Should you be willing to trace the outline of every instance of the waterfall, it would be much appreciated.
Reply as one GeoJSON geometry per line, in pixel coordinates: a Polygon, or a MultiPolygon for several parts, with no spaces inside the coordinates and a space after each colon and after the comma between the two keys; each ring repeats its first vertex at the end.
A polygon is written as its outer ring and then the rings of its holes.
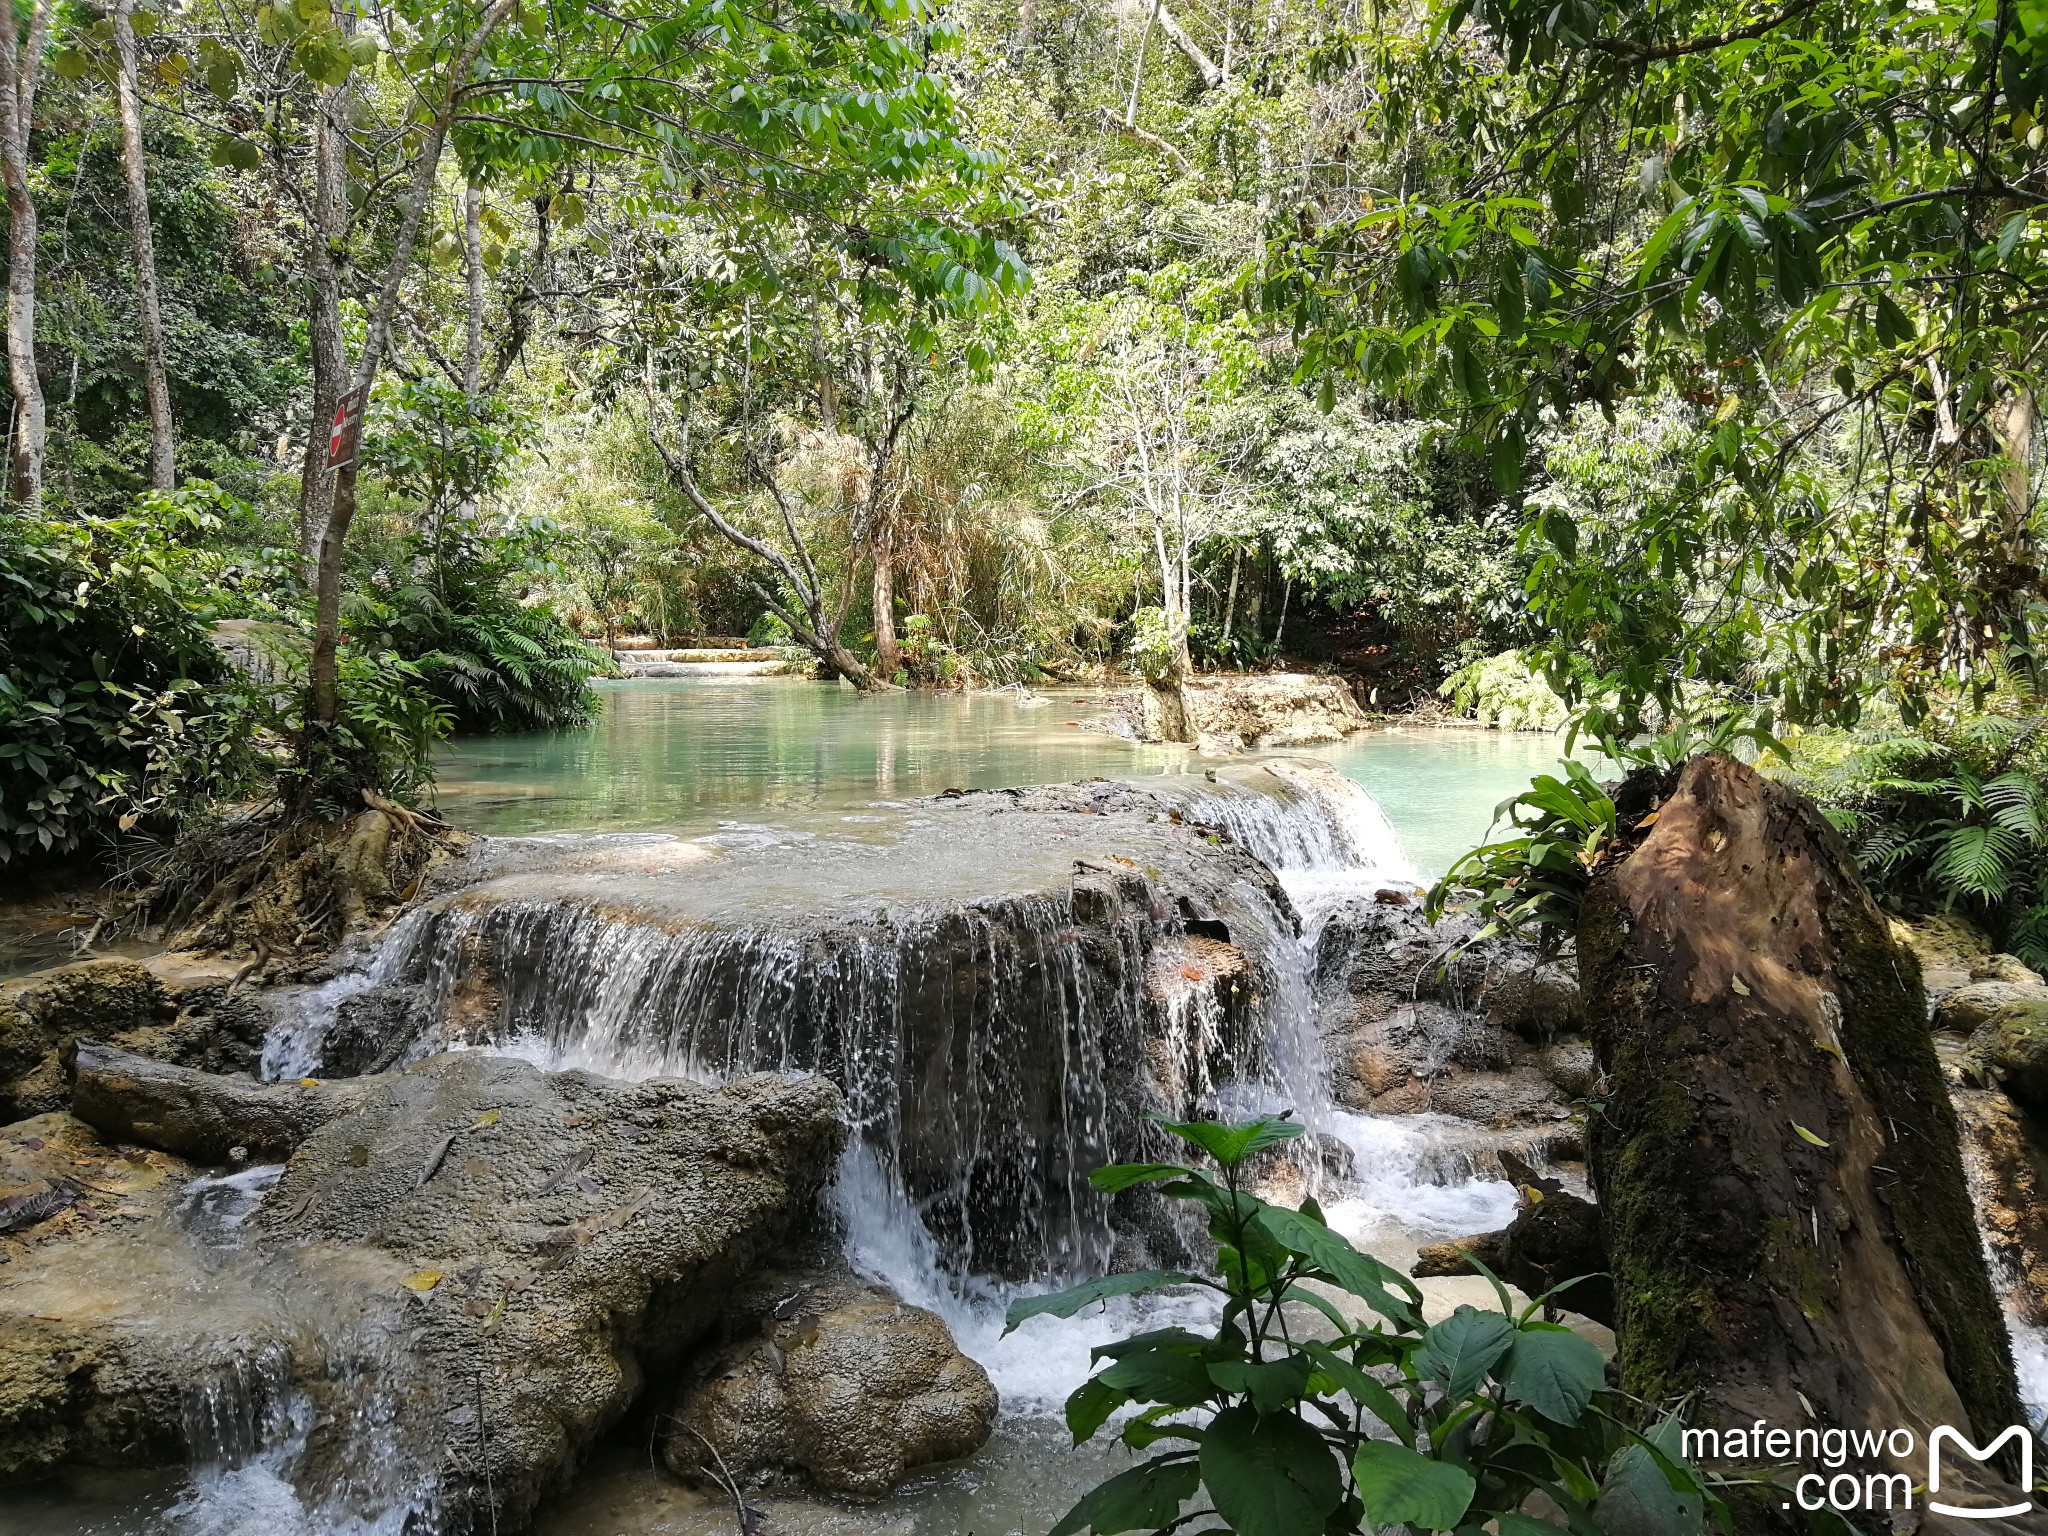
{"type": "Polygon", "coordinates": [[[1317,1025],[1315,950],[1325,915],[1343,899],[1389,890],[1412,897],[1416,871],[1365,789],[1317,762],[1222,769],[1213,782],[1149,781],[1140,789],[1152,817],[1124,815],[1108,835],[1117,846],[1182,850],[1178,877],[1117,856],[1075,859],[1052,839],[1097,835],[1082,817],[909,810],[899,841],[836,864],[826,840],[719,839],[720,858],[647,876],[529,876],[459,892],[408,915],[363,970],[310,990],[265,1046],[266,1075],[313,1075],[360,1010],[401,997],[412,1034],[404,1060],[455,1047],[518,1055],[548,1069],[721,1081],[753,1071],[824,1071],[846,1094],[850,1136],[832,1201],[854,1267],[945,1315],[965,1348],[989,1365],[1012,1405],[1054,1405],[1088,1367],[1087,1350],[1143,1316],[1206,1302],[1118,1303],[1087,1322],[1000,1338],[1001,1303],[1020,1286],[1051,1287],[1124,1263],[1188,1263],[1177,1205],[1142,1191],[1158,1210],[1141,1233],[1119,1228],[1087,1175],[1107,1162],[1173,1155],[1180,1147],[1144,1119],[1292,1110],[1325,1145],[1344,1144],[1357,1177],[1327,1194],[1366,1225],[1396,1207],[1427,1225],[1435,1201],[1446,1234],[1501,1224],[1506,1185],[1431,1165],[1441,1131],[1428,1116],[1397,1128],[1334,1108],[1317,1025]],[[926,894],[935,856],[967,898],[926,894]],[[910,882],[888,871],[892,847],[916,846],[910,882]],[[1204,849],[1194,830],[1253,855],[1204,849]],[[1028,848],[1031,880],[1010,878],[1028,848]]]}

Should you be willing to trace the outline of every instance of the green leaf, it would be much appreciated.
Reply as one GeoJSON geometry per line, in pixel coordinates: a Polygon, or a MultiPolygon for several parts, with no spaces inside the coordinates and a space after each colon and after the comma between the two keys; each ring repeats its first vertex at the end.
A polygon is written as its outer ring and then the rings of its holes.
{"type": "Polygon", "coordinates": [[[1222,1166],[1232,1168],[1254,1153],[1304,1135],[1305,1126],[1281,1116],[1267,1116],[1244,1124],[1228,1126],[1212,1122],[1177,1122],[1160,1119],[1162,1127],[1179,1138],[1205,1150],[1222,1166]]]}
{"type": "Polygon", "coordinates": [[[1090,1439],[1118,1408],[1130,1400],[1128,1394],[1104,1383],[1098,1378],[1091,1378],[1069,1394],[1065,1406],[1065,1419],[1076,1446],[1090,1439]]]}
{"type": "Polygon", "coordinates": [[[1417,1372],[1425,1378],[1440,1382],[1451,1399],[1461,1400],[1470,1394],[1516,1342],[1517,1331],[1512,1321],[1498,1313],[1481,1312],[1468,1305],[1461,1305],[1450,1317],[1430,1328],[1412,1362],[1417,1372]]]}
{"type": "Polygon", "coordinates": [[[1290,1413],[1262,1415],[1245,1406],[1219,1413],[1207,1428],[1200,1455],[1201,1478],[1218,1513],[1237,1536],[1322,1536],[1327,1518],[1344,1499],[1341,1469],[1318,1433],[1290,1413]]]}
{"type": "Polygon", "coordinates": [[[1082,1498],[1054,1528],[1048,1536],[1075,1536],[1084,1531],[1106,1536],[1129,1531],[1154,1529],[1172,1522],[1178,1516],[1181,1505],[1194,1496],[1201,1480],[1195,1461],[1159,1458],[1113,1477],[1082,1498]]]}
{"type": "Polygon", "coordinates": [[[1173,1350],[1153,1350],[1125,1357],[1095,1378],[1106,1386],[1121,1391],[1136,1401],[1190,1407],[1214,1400],[1216,1392],[1202,1361],[1193,1355],[1173,1350]]]}
{"type": "Polygon", "coordinates": [[[1144,1183],[1183,1177],[1202,1177],[1192,1170],[1176,1165],[1154,1163],[1150,1164],[1117,1164],[1098,1169],[1089,1176],[1092,1187],[1113,1193],[1144,1183]]]}
{"type": "Polygon", "coordinates": [[[1046,1315],[1062,1318],[1072,1317],[1088,1306],[1115,1296],[1127,1295],[1179,1285],[1204,1283],[1198,1277],[1178,1272],[1147,1270],[1106,1276],[1051,1295],[1021,1298],[1011,1303],[1006,1315],[1005,1332],[1013,1330],[1032,1317],[1046,1315]]]}
{"type": "Polygon", "coordinates": [[[1336,1284],[1365,1302],[1375,1312],[1403,1328],[1420,1329],[1421,1294],[1410,1280],[1380,1261],[1360,1253],[1339,1234],[1299,1213],[1266,1205],[1258,1212],[1257,1221],[1283,1247],[1306,1257],[1336,1284]]]}
{"type": "Polygon", "coordinates": [[[1531,1323],[1517,1332],[1500,1377],[1508,1394],[1560,1425],[1576,1423],[1592,1398],[1605,1384],[1605,1358],[1595,1345],[1571,1331],[1552,1325],[1531,1323]]]}
{"type": "Polygon", "coordinates": [[[1632,1441],[1613,1458],[1595,1506],[1596,1523],[1607,1536],[1694,1536],[1705,1529],[1705,1502],[1696,1487],[1678,1487],[1663,1463],[1669,1461],[1681,1481],[1690,1481],[1682,1455],[1682,1422],[1675,1415],[1667,1418],[1646,1438],[1662,1453],[1663,1461],[1646,1446],[1632,1441]]]}
{"type": "Polygon", "coordinates": [[[1476,1480],[1461,1467],[1432,1459],[1406,1447],[1383,1441],[1366,1441],[1354,1454],[1353,1471],[1368,1520],[1377,1528],[1407,1524],[1427,1530],[1453,1530],[1459,1525],[1476,1491],[1476,1480]]]}
{"type": "Polygon", "coordinates": [[[1345,1359],[1327,1344],[1317,1341],[1304,1344],[1304,1349],[1332,1379],[1344,1391],[1376,1417],[1406,1445],[1413,1445],[1413,1434],[1407,1413],[1400,1402],[1386,1386],[1366,1373],[1351,1361],[1345,1359]]]}
{"type": "Polygon", "coordinates": [[[51,67],[61,79],[80,79],[92,70],[92,61],[88,55],[76,48],[65,48],[51,57],[51,67]]]}
{"type": "Polygon", "coordinates": [[[1231,1360],[1214,1362],[1208,1366],[1209,1379],[1227,1392],[1250,1393],[1254,1406],[1263,1414],[1273,1414],[1288,1408],[1305,1394],[1315,1363],[1304,1355],[1295,1355],[1283,1360],[1262,1362],[1231,1360]]]}

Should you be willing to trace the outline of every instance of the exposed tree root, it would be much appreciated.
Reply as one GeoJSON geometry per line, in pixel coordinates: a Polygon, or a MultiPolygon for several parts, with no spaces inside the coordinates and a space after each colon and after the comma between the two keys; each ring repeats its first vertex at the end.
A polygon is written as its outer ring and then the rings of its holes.
{"type": "Polygon", "coordinates": [[[365,791],[366,810],[342,821],[312,821],[275,809],[233,815],[186,837],[164,858],[121,922],[131,930],[148,930],[174,947],[251,956],[236,981],[277,981],[303,976],[352,934],[389,917],[415,894],[426,869],[463,847],[467,838],[436,819],[365,791]]]}

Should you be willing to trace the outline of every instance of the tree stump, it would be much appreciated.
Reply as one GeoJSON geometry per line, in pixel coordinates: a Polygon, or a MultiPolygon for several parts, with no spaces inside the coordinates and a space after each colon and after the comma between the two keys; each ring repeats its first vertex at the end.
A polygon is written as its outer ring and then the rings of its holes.
{"type": "MultiPolygon", "coordinates": [[[[1983,1446],[2010,1425],[2023,1423],[2006,1329],[1990,1283],[1960,1157],[1956,1117],[1937,1063],[1916,959],[1894,944],[1841,839],[1805,797],[1722,754],[1706,754],[1671,776],[1636,774],[1618,792],[1620,844],[1588,888],[1578,933],[1580,975],[1602,1076],[1589,1151],[1615,1283],[1622,1387],[1658,1406],[1688,1401],[1688,1422],[1703,1428],[1911,1430],[1916,1451],[1887,1461],[1918,1485],[1926,1479],[1928,1432],[1949,1424],[1983,1446]]],[[[1761,1489],[1737,1516],[1743,1534],[1807,1530],[1788,1493],[1802,1471],[1841,1472],[1748,1446],[1708,1469],[1784,1467],[1785,1493],[1761,1489]]],[[[1969,1506],[2025,1502],[1988,1473],[1969,1490],[1951,1452],[1937,1499],[1969,1506]]],[[[1924,1516],[1920,1531],[2048,1530],[2039,1512],[2009,1522],[1924,1516]]],[[[1851,1523],[1890,1531],[1860,1512],[1851,1523]]]]}

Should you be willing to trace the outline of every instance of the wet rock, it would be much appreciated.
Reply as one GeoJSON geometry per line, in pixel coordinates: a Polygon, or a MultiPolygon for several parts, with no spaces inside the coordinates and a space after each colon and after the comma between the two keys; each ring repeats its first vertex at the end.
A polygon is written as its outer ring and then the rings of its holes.
{"type": "Polygon", "coordinates": [[[1562,1042],[1547,1048],[1539,1055],[1537,1064],[1548,1080],[1562,1093],[1574,1100],[1585,1098],[1593,1092],[1598,1080],[1598,1063],[1590,1044],[1582,1040],[1562,1042]]]}
{"type": "Polygon", "coordinates": [[[156,1059],[213,1071],[246,1071],[253,1065],[270,1016],[261,1000],[233,991],[232,972],[174,955],[145,962],[104,958],[61,967],[0,984],[0,1121],[63,1108],[68,1096],[61,1058],[69,1043],[88,1035],[156,1059]]]}
{"type": "MultiPolygon", "coordinates": [[[[0,1419],[0,1465],[44,1465],[50,1457],[159,1466],[194,1454],[176,1388],[261,1377],[250,1414],[288,1404],[313,1433],[287,1471],[306,1511],[424,1499],[444,1529],[496,1522],[511,1532],[630,1404],[650,1374],[665,1374],[717,1320],[733,1285],[785,1240],[834,1166],[841,1139],[838,1094],[820,1078],[750,1077],[720,1090],[662,1078],[633,1085],[469,1052],[342,1084],[323,1102],[341,1110],[304,1137],[259,1205],[235,1231],[207,1238],[146,1212],[128,1230],[95,1232],[89,1252],[51,1243],[0,1269],[0,1337],[83,1366],[42,1372],[11,1428],[0,1419]],[[51,1423],[70,1426],[59,1450],[42,1449],[51,1423]],[[40,1330],[54,1316],[61,1338],[40,1330]]],[[[255,1199],[266,1169],[240,1176],[255,1199]]],[[[224,1080],[215,1097],[253,1090],[224,1080]]]]}
{"type": "Polygon", "coordinates": [[[1491,984],[1485,992],[1487,1020],[1540,1045],[1562,1034],[1584,1034],[1585,1008],[1576,975],[1567,966],[1552,963],[1514,970],[1491,984]]]}
{"type": "Polygon", "coordinates": [[[352,1083],[330,1084],[309,1080],[275,1083],[215,1075],[160,1062],[95,1041],[74,1040],[64,1055],[72,1080],[73,1113],[108,1137],[147,1144],[203,1164],[279,1161],[287,1157],[314,1131],[355,1106],[361,1095],[352,1083]]]}
{"type": "Polygon", "coordinates": [[[350,1077],[386,1071],[395,1066],[417,1041],[425,1025],[417,987],[380,984],[341,1001],[323,1042],[319,1070],[332,1077],[350,1077]]]}
{"type": "Polygon", "coordinates": [[[2032,983],[2003,980],[1974,981],[1950,991],[1936,1005],[1933,1015],[1933,1025],[1939,1031],[1968,1035],[2007,1016],[2022,1017],[2048,1010],[2048,988],[2032,983]]]}
{"type": "Polygon", "coordinates": [[[2039,987],[2044,985],[2044,977],[2011,954],[1997,953],[1976,958],[1970,965],[1970,977],[1973,982],[2004,982],[2039,987]]]}
{"type": "MultiPolygon", "coordinates": [[[[1229,753],[1252,748],[1273,748],[1339,740],[1372,724],[1343,678],[1283,673],[1250,675],[1226,675],[1189,679],[1180,689],[1189,724],[1204,752],[1229,753]]],[[[1146,739],[1183,739],[1168,732],[1164,705],[1156,690],[1147,688],[1139,695],[1137,711],[1146,739]]]]}
{"type": "Polygon", "coordinates": [[[1479,1274],[1474,1257],[1503,1280],[1534,1298],[1568,1281],[1574,1282],[1555,1299],[1558,1306],[1612,1327],[1615,1315],[1614,1294],[1597,1206],[1556,1186],[1546,1191],[1525,1191],[1513,1223],[1500,1231],[1422,1247],[1411,1273],[1418,1277],[1479,1274]]]}
{"type": "MultiPolygon", "coordinates": [[[[168,1350],[133,1349],[97,1321],[108,1295],[135,1281],[135,1238],[160,1222],[182,1183],[199,1170],[158,1152],[112,1146],[68,1113],[52,1112],[0,1127],[0,1212],[13,1212],[0,1222],[0,1486],[38,1479],[67,1464],[129,1465],[177,1460],[182,1453],[181,1390],[190,1380],[191,1362],[168,1350]]],[[[171,1294],[190,1274],[147,1258],[141,1271],[152,1288],[171,1294]]]]}
{"type": "Polygon", "coordinates": [[[1993,1279],[2002,1289],[2008,1309],[2034,1325],[2048,1324],[2048,1138],[2040,1122],[2018,1112],[2009,1097],[1995,1090],[1963,1089],[1953,1095],[1962,1136],[1965,1164],[1971,1180],[1985,1242],[1994,1259],[1993,1279]]]}
{"type": "Polygon", "coordinates": [[[2033,1113],[2048,1114],[2048,994],[2000,1007],[1974,1031],[1960,1063],[1964,1078],[1982,1085],[1997,1084],[2033,1113]]]}
{"type": "Polygon", "coordinates": [[[750,1488],[802,1480],[823,1491],[869,1498],[887,1492],[914,1468],[967,1455],[987,1441],[998,1409],[997,1393],[980,1365],[958,1352],[943,1319],[878,1287],[849,1278],[773,1275],[751,1283],[726,1316],[726,1332],[740,1336],[699,1366],[679,1399],[662,1454],[670,1469],[693,1481],[719,1481],[728,1476],[750,1488]]]}

